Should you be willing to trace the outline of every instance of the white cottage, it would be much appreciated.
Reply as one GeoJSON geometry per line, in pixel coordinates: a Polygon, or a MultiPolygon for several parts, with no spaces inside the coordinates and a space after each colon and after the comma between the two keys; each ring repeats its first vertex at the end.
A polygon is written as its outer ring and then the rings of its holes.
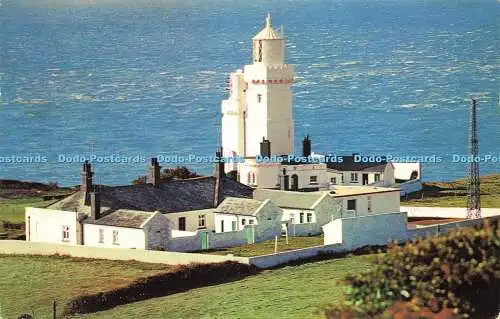
{"type": "Polygon", "coordinates": [[[339,210],[339,206],[336,202],[330,195],[328,191],[304,192],[298,192],[277,190],[263,189],[258,188],[253,192],[254,199],[260,200],[269,199],[283,209],[282,222],[284,227],[291,236],[308,236],[320,234],[322,230],[321,226],[327,223],[331,220],[340,216],[339,210]]]}
{"type": "Polygon", "coordinates": [[[83,221],[83,245],[87,246],[102,247],[125,248],[157,250],[166,250],[167,243],[171,236],[168,220],[164,215],[158,212],[148,212],[128,210],[118,210],[97,219],[88,218],[83,221]]]}

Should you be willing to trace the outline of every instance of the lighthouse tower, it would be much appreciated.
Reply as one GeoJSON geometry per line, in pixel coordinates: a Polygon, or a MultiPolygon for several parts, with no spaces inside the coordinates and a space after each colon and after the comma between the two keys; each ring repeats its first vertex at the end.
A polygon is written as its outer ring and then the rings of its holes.
{"type": "MultiPolygon", "coordinates": [[[[269,140],[271,144],[271,155],[286,155],[294,153],[294,126],[292,114],[292,94],[291,87],[295,73],[294,66],[285,64],[285,40],[282,34],[272,28],[270,14],[265,21],[265,28],[253,37],[252,64],[245,66],[243,71],[239,70],[230,74],[228,81],[229,99],[222,101],[222,145],[224,156],[231,156],[254,157],[260,154],[260,144],[263,139],[269,140]]],[[[225,168],[229,171],[238,169],[236,164],[230,164],[225,168]]]]}
{"type": "Polygon", "coordinates": [[[245,95],[245,103],[246,109],[245,113],[244,152],[244,157],[253,157],[260,154],[260,144],[263,138],[271,142],[271,155],[287,155],[293,153],[294,141],[294,126],[292,114],[292,94],[291,87],[295,73],[294,66],[285,64],[285,40],[282,34],[272,28],[270,14],[265,21],[265,28],[253,37],[253,48],[252,52],[253,64],[244,66],[244,80],[247,84],[245,95]]]}

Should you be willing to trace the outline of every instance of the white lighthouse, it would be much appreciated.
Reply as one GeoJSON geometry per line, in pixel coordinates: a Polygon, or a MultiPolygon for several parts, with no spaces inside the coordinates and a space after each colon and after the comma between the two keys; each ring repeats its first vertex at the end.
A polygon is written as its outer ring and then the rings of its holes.
{"type": "Polygon", "coordinates": [[[291,87],[295,73],[294,66],[285,64],[285,40],[282,34],[272,28],[270,15],[268,15],[263,30],[253,37],[252,64],[244,66],[244,71],[239,70],[231,74],[229,79],[230,97],[222,102],[222,145],[225,155],[239,155],[245,157],[254,157],[260,153],[260,142],[264,138],[272,142],[271,155],[286,155],[294,153],[294,126],[292,114],[292,94],[291,87]]]}
{"type": "Polygon", "coordinates": [[[244,66],[244,70],[239,70],[229,75],[229,96],[227,100],[222,101],[222,145],[224,156],[240,156],[245,158],[245,163],[232,163],[226,164],[226,171],[238,171],[240,182],[254,186],[272,188],[280,186],[280,175],[284,174],[283,169],[297,171],[295,178],[297,188],[302,184],[299,175],[304,175],[298,171],[326,170],[326,165],[293,165],[276,162],[260,163],[254,158],[259,155],[270,156],[286,156],[294,153],[294,126],[292,110],[292,86],[295,74],[295,67],[285,63],[285,39],[283,34],[272,28],[270,14],[265,18],[265,27],[252,38],[252,64],[244,66]]]}

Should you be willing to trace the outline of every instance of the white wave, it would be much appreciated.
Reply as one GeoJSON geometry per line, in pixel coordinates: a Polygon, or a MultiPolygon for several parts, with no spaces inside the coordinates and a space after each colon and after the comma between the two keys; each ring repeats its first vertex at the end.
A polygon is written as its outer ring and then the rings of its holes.
{"type": "Polygon", "coordinates": [[[418,104],[402,104],[404,105],[400,105],[400,107],[405,108],[414,108],[418,106],[418,104]]]}
{"type": "Polygon", "coordinates": [[[345,61],[347,62],[343,62],[339,63],[340,66],[355,65],[360,63],[360,61],[345,61]]]}
{"type": "Polygon", "coordinates": [[[214,74],[218,73],[216,71],[208,70],[204,70],[199,72],[201,74],[214,74]]]}

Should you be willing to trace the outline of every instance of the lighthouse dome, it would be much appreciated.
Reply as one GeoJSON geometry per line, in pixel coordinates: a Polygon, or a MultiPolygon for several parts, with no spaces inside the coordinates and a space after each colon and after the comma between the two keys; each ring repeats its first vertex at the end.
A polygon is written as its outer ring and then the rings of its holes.
{"type": "Polygon", "coordinates": [[[284,39],[283,35],[279,32],[273,29],[271,25],[271,18],[269,13],[265,20],[265,25],[264,29],[259,32],[258,34],[253,37],[253,40],[282,40],[284,39]]]}

